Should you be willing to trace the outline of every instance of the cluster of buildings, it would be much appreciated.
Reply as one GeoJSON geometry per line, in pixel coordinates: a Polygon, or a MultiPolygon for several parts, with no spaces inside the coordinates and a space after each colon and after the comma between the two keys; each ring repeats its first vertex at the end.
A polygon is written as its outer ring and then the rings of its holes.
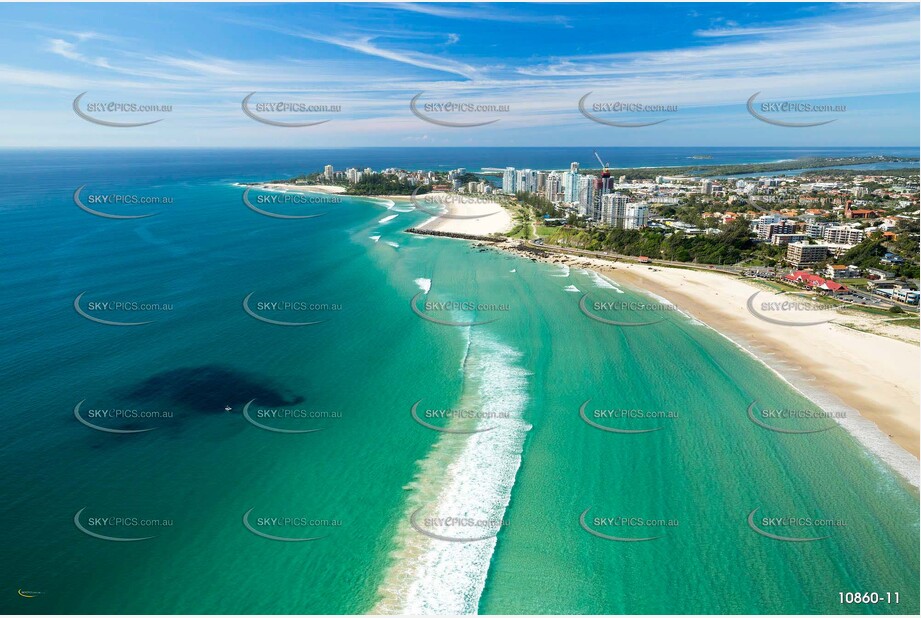
{"type": "Polygon", "coordinates": [[[493,189],[492,185],[485,180],[464,183],[463,179],[467,174],[466,168],[458,168],[448,172],[418,171],[411,171],[395,168],[388,168],[377,172],[368,167],[361,169],[351,167],[344,170],[335,170],[333,165],[327,164],[324,168],[321,179],[328,183],[345,182],[355,184],[371,176],[378,174],[394,177],[403,182],[414,186],[430,185],[439,190],[446,190],[463,191],[471,193],[491,193],[493,189]]]}
{"type": "Polygon", "coordinates": [[[600,176],[580,174],[578,162],[572,162],[568,171],[552,172],[506,167],[502,176],[502,192],[509,195],[523,192],[542,196],[562,209],[588,220],[621,229],[639,229],[648,226],[650,208],[647,202],[635,199],[631,194],[618,191],[618,186],[624,183],[623,177],[617,183],[605,169],[600,176]]]}
{"type": "MultiPolygon", "coordinates": [[[[853,292],[846,285],[839,283],[836,279],[860,277],[860,269],[852,265],[830,265],[826,267],[825,278],[810,271],[797,270],[784,276],[784,281],[827,295],[847,294],[853,292]]],[[[869,281],[867,288],[871,293],[893,301],[910,305],[918,305],[921,294],[909,284],[893,281],[884,277],[869,281]]],[[[877,271],[884,275],[889,276],[885,271],[877,271]]]]}

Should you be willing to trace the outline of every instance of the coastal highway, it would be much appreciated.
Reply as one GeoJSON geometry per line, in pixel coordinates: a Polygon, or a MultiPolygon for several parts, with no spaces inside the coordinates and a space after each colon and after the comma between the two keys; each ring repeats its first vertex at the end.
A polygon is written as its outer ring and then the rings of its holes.
{"type": "MultiPolygon", "coordinates": [[[[523,243],[531,249],[597,258],[612,261],[621,261],[640,264],[636,256],[631,256],[608,252],[602,252],[570,248],[527,240],[523,243]]],[[[720,265],[706,265],[657,259],[652,260],[646,265],[675,267],[728,274],[743,277],[750,268],[720,265]]],[[[850,295],[836,296],[835,300],[847,304],[860,305],[884,310],[895,303],[889,299],[853,289],[850,295]]],[[[897,303],[904,311],[915,314],[919,313],[919,307],[902,303],[897,303]]]]}
{"type": "MultiPolygon", "coordinates": [[[[625,261],[639,264],[637,257],[609,252],[603,252],[571,248],[528,240],[524,243],[530,248],[538,250],[542,249],[549,251],[616,261],[625,261]]],[[[699,264],[650,258],[650,265],[662,265],[706,271],[715,271],[733,275],[742,275],[748,268],[720,265],[703,265],[699,264]]]]}

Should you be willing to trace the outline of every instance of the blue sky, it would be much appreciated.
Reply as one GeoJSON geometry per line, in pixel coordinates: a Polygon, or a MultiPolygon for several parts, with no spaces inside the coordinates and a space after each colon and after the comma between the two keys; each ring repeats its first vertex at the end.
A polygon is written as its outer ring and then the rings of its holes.
{"type": "Polygon", "coordinates": [[[0,5],[0,65],[5,123],[0,132],[0,147],[149,147],[547,146],[610,145],[635,146],[918,146],[919,138],[919,6],[915,4],[708,3],[596,4],[144,4],[0,5]],[[103,127],[80,119],[71,108],[75,96],[87,91],[84,102],[172,105],[170,113],[100,114],[96,117],[120,121],[163,120],[155,125],[132,128],[103,127]],[[746,100],[759,91],[759,102],[795,101],[847,107],[838,113],[776,113],[770,117],[793,122],[835,120],[827,125],[805,128],[780,127],[754,119],[746,109],[746,100]],[[273,101],[342,107],[339,112],[261,115],[284,122],[329,120],[321,125],[296,128],[269,126],[248,118],[241,110],[241,99],[255,91],[252,103],[273,101]],[[429,118],[466,123],[499,119],[486,127],[448,127],[423,121],[410,111],[409,100],[421,92],[419,104],[441,102],[508,105],[508,112],[446,114],[430,110],[429,118]],[[610,102],[677,106],[676,112],[594,114],[615,122],[667,121],[653,126],[626,128],[594,123],[579,112],[578,101],[591,91],[586,106],[610,102]]]}

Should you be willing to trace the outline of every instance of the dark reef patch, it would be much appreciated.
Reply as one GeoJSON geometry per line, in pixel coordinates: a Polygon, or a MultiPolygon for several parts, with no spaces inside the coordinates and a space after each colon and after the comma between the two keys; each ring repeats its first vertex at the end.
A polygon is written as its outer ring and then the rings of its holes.
{"type": "Polygon", "coordinates": [[[214,365],[179,368],[154,374],[130,389],[127,394],[132,400],[170,402],[188,410],[203,413],[225,413],[225,406],[232,406],[234,413],[239,413],[246,402],[255,399],[262,405],[287,406],[303,402],[303,398],[285,393],[269,380],[231,368],[214,365]]]}

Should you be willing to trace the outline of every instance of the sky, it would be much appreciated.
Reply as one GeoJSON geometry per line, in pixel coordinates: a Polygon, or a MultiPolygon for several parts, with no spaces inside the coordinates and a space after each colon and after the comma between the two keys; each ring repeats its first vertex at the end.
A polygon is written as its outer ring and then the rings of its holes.
{"type": "Polygon", "coordinates": [[[0,4],[0,79],[3,87],[0,147],[271,147],[316,148],[378,146],[919,146],[919,4],[714,3],[438,4],[0,4]],[[159,122],[139,127],[107,127],[77,115],[73,100],[85,92],[76,107],[90,118],[120,123],[159,122]],[[785,103],[831,106],[827,111],[797,112],[771,105],[785,103]],[[154,111],[108,111],[109,104],[171,106],[154,111]],[[327,107],[321,111],[272,111],[266,103],[327,107]],[[490,105],[489,111],[443,111],[437,104],[490,105]],[[758,92],[751,108],[763,118],[782,123],[828,123],[817,126],[783,126],[754,117],[745,103],[758,92]],[[651,111],[610,111],[615,103],[661,107],[651,111]],[[294,128],[270,123],[312,123],[294,128]]]}

